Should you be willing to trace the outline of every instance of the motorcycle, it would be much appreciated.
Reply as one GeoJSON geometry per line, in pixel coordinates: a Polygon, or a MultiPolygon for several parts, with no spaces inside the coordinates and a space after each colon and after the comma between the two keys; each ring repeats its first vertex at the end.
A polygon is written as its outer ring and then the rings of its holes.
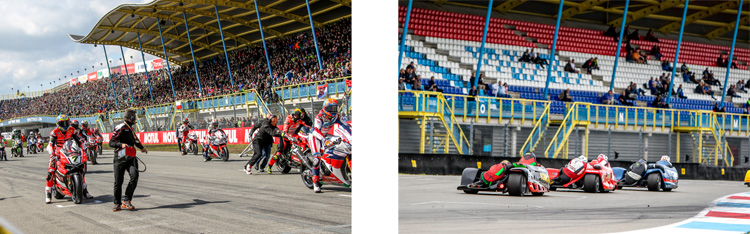
{"type": "Polygon", "coordinates": [[[36,154],[38,150],[37,147],[36,139],[32,138],[30,138],[28,144],[27,150],[27,154],[36,154]]]}
{"type": "Polygon", "coordinates": [[[61,199],[67,196],[71,196],[75,204],[80,204],[84,198],[83,177],[85,173],[86,161],[86,156],[85,151],[78,147],[74,140],[68,140],[58,151],[57,169],[54,174],[53,196],[57,199],[61,199]]]}
{"type": "Polygon", "coordinates": [[[521,162],[511,164],[510,168],[507,172],[507,175],[492,183],[485,187],[471,186],[479,183],[483,178],[483,174],[486,170],[475,168],[465,168],[462,174],[461,183],[456,189],[468,194],[476,194],[480,191],[507,193],[512,196],[522,196],[530,192],[534,196],[541,196],[546,192],[550,192],[550,180],[547,170],[536,162],[536,157],[532,155],[525,155],[521,162]]]}
{"type": "Polygon", "coordinates": [[[7,152],[6,154],[5,148],[7,145],[7,144],[3,139],[0,143],[0,161],[4,160],[7,161],[8,161],[7,156],[7,152]]]}
{"type": "Polygon", "coordinates": [[[98,164],[96,160],[98,155],[97,156],[99,146],[95,137],[88,136],[90,137],[86,138],[88,139],[85,143],[87,150],[87,154],[90,158],[91,160],[91,164],[94,165],[98,164]]]}
{"type": "MultiPolygon", "coordinates": [[[[333,136],[326,137],[323,146],[323,154],[321,157],[319,180],[318,182],[320,186],[327,184],[343,186],[348,187],[352,187],[352,174],[351,176],[352,165],[351,142],[350,144],[351,134],[350,129],[336,124],[333,136]]],[[[312,179],[313,177],[312,169],[314,164],[312,154],[308,149],[304,157],[302,157],[301,178],[306,187],[313,190],[314,186],[312,179]]]]}
{"type": "Polygon", "coordinates": [[[23,148],[23,142],[20,140],[22,139],[13,139],[13,146],[11,150],[13,158],[14,157],[24,157],[23,155],[23,151],[22,146],[23,148]]]}
{"type": "Polygon", "coordinates": [[[205,144],[204,149],[208,151],[208,157],[203,159],[205,161],[209,161],[213,158],[217,158],[224,161],[228,161],[229,155],[228,149],[226,145],[227,143],[227,136],[220,131],[216,131],[213,136],[213,140],[211,140],[208,135],[204,140],[205,144]]]}
{"type": "Polygon", "coordinates": [[[554,192],[557,188],[582,189],[586,192],[592,193],[607,192],[613,191],[617,189],[617,182],[612,169],[606,159],[601,160],[597,159],[588,162],[585,156],[572,159],[565,167],[558,169],[554,169],[548,168],[547,170],[552,181],[550,190],[554,192]]]}
{"type": "Polygon", "coordinates": [[[103,142],[103,139],[101,135],[97,135],[96,138],[96,143],[98,147],[97,146],[98,152],[98,154],[101,155],[103,150],[102,146],[103,142]]]}
{"type": "Polygon", "coordinates": [[[292,168],[297,168],[301,173],[303,164],[302,159],[306,154],[310,154],[310,150],[307,145],[307,136],[302,130],[298,134],[299,138],[288,138],[292,145],[290,150],[288,154],[282,154],[277,160],[275,165],[279,171],[283,174],[289,173],[292,168]]]}
{"type": "Polygon", "coordinates": [[[44,150],[41,149],[44,149],[44,142],[42,138],[38,138],[36,142],[36,152],[38,153],[44,150]]]}
{"type": "Polygon", "coordinates": [[[629,167],[629,169],[618,167],[613,168],[614,173],[617,180],[618,189],[625,187],[647,187],[649,191],[657,191],[661,190],[668,192],[678,187],[678,174],[676,170],[669,161],[669,156],[663,156],[661,160],[649,165],[644,159],[640,159],[629,167]]]}
{"type": "Polygon", "coordinates": [[[192,153],[197,156],[198,148],[198,139],[197,135],[193,132],[190,132],[187,137],[187,139],[183,147],[183,151],[186,153],[192,153]]]}

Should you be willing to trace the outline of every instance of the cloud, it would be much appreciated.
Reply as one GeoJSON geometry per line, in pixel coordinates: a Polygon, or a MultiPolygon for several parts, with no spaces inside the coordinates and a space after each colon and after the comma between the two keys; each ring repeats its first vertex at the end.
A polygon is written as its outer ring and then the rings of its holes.
{"type": "MultiPolygon", "coordinates": [[[[37,0],[33,1],[17,0],[1,0],[0,5],[0,23],[0,35],[3,35],[3,43],[0,43],[0,94],[12,93],[11,88],[32,91],[51,88],[50,83],[54,81],[55,86],[60,84],[65,78],[92,71],[91,66],[97,70],[105,68],[99,64],[105,62],[102,46],[96,47],[91,45],[75,43],[68,38],[67,34],[86,35],[97,23],[102,16],[119,4],[152,2],[151,0],[111,1],[51,0],[37,0]]],[[[108,57],[115,62],[111,66],[121,65],[118,59],[122,57],[119,47],[107,46],[108,57]]],[[[139,51],[124,48],[127,61],[132,64],[131,54],[136,62],[141,62],[141,56],[139,51]]],[[[146,60],[153,59],[157,57],[146,54],[146,60]]]]}

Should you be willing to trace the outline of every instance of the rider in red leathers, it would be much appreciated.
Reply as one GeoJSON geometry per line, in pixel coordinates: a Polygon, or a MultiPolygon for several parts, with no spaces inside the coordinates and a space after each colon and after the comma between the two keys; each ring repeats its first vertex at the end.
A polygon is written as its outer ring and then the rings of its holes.
{"type": "Polygon", "coordinates": [[[270,161],[268,165],[268,173],[271,174],[272,167],[278,159],[282,154],[288,154],[291,148],[291,141],[287,138],[295,139],[298,138],[298,133],[300,128],[305,125],[301,119],[301,113],[300,109],[295,109],[286,119],[282,130],[288,138],[287,137],[282,137],[277,147],[277,151],[270,161]]]}
{"type": "MultiPolygon", "coordinates": [[[[55,173],[58,159],[58,151],[68,139],[72,139],[80,146],[82,141],[77,135],[75,129],[71,126],[70,121],[68,116],[63,114],[57,117],[57,128],[51,131],[50,136],[50,140],[46,150],[51,153],[50,156],[45,190],[46,196],[46,202],[47,204],[51,203],[51,199],[53,182],[53,173],[55,173]]],[[[88,192],[84,175],[83,180],[84,191],[86,199],[90,199],[94,197],[88,192]]]]}
{"type": "Polygon", "coordinates": [[[348,129],[349,125],[344,121],[341,118],[338,113],[338,104],[335,99],[329,98],[323,103],[323,108],[315,118],[314,121],[312,133],[308,135],[308,142],[311,152],[313,152],[313,175],[314,193],[321,193],[319,182],[319,166],[321,159],[321,155],[323,151],[323,142],[336,123],[348,129]]]}

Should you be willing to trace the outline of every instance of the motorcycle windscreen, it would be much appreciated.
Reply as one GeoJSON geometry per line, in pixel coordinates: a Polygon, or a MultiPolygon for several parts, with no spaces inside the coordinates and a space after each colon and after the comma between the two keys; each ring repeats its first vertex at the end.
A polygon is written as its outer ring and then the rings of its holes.
{"type": "Polygon", "coordinates": [[[225,135],[221,132],[220,131],[216,131],[214,134],[214,139],[212,142],[213,145],[222,145],[227,143],[227,139],[226,135],[225,135]]]}

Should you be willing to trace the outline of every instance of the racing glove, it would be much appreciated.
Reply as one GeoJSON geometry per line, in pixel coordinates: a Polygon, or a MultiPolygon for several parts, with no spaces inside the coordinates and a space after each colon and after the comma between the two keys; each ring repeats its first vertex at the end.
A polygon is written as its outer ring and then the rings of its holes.
{"type": "Polygon", "coordinates": [[[52,173],[48,172],[46,178],[45,182],[46,181],[47,181],[51,180],[52,176],[52,173]]]}

